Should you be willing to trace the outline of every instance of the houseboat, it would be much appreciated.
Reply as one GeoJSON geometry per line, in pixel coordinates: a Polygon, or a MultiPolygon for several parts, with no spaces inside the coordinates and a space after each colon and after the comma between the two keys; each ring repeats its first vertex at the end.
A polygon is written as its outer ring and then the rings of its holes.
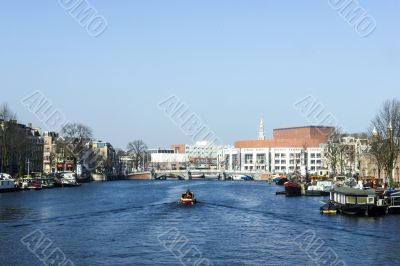
{"type": "Polygon", "coordinates": [[[388,197],[388,213],[391,214],[400,214],[400,191],[393,191],[395,192],[391,192],[388,197]]]}
{"type": "Polygon", "coordinates": [[[386,214],[387,210],[387,205],[386,200],[377,193],[375,189],[365,189],[367,190],[345,187],[337,187],[331,191],[330,202],[336,206],[338,212],[345,214],[352,215],[356,215],[373,216],[382,215],[386,214]]]}

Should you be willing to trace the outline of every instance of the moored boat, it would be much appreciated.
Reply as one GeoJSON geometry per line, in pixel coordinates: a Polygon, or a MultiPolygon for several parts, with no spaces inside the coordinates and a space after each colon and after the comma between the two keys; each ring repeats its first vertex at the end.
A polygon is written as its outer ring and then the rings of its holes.
{"type": "Polygon", "coordinates": [[[382,215],[386,214],[387,210],[387,205],[386,200],[380,197],[379,193],[377,193],[375,189],[358,189],[346,187],[339,187],[331,190],[330,202],[335,205],[339,212],[345,214],[349,215],[370,216],[375,216],[382,215]]]}
{"type": "Polygon", "coordinates": [[[334,188],[333,183],[329,181],[318,181],[316,185],[310,186],[309,185],[306,191],[306,196],[328,196],[330,195],[330,191],[334,188]]]}
{"type": "Polygon", "coordinates": [[[55,187],[55,183],[53,179],[49,178],[42,177],[44,178],[38,179],[38,182],[42,183],[41,184],[43,189],[50,189],[55,187]]]}
{"type": "Polygon", "coordinates": [[[190,174],[189,177],[191,180],[204,180],[205,178],[205,174],[190,174]]]}
{"type": "Polygon", "coordinates": [[[333,203],[329,201],[329,202],[325,204],[325,205],[320,208],[320,213],[326,215],[336,215],[337,213],[337,208],[333,203]]]}
{"type": "Polygon", "coordinates": [[[42,185],[38,180],[30,178],[23,178],[22,181],[21,185],[21,189],[26,190],[42,190],[42,185]]]}
{"type": "Polygon", "coordinates": [[[0,193],[6,192],[10,192],[17,191],[18,189],[15,184],[15,180],[9,175],[4,173],[1,173],[0,176],[0,193]]]}
{"type": "Polygon", "coordinates": [[[189,190],[188,191],[184,193],[181,195],[180,204],[183,205],[194,205],[198,202],[197,201],[195,197],[195,194],[189,190]]]}
{"type": "Polygon", "coordinates": [[[389,191],[388,200],[389,201],[388,208],[388,213],[391,214],[400,214],[400,191],[389,191]]]}
{"type": "Polygon", "coordinates": [[[301,196],[301,191],[302,189],[300,184],[296,182],[292,181],[291,181],[284,183],[286,196],[301,196]]]}
{"type": "Polygon", "coordinates": [[[251,181],[254,179],[251,176],[238,174],[237,175],[233,175],[231,176],[233,181],[251,181]]]}
{"type": "Polygon", "coordinates": [[[28,189],[31,190],[42,190],[43,188],[42,184],[40,182],[36,181],[32,181],[28,183],[28,189]]]}

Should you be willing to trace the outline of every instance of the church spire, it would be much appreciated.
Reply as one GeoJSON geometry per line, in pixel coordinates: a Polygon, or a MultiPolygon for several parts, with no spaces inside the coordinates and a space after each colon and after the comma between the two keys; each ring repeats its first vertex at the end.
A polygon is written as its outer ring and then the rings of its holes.
{"type": "Polygon", "coordinates": [[[265,135],[264,122],[262,118],[261,117],[259,129],[258,140],[265,140],[265,135]]]}

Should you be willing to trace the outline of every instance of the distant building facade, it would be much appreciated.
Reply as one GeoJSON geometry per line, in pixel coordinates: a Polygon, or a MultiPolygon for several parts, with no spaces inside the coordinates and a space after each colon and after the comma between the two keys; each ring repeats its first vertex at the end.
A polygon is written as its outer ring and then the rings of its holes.
{"type": "Polygon", "coordinates": [[[231,148],[231,146],[227,146],[215,145],[207,141],[199,141],[194,144],[182,144],[172,145],[171,148],[175,153],[180,154],[185,154],[188,161],[188,168],[193,169],[206,169],[217,168],[218,164],[218,156],[220,151],[225,148],[231,148]]]}
{"type": "Polygon", "coordinates": [[[93,140],[88,144],[94,154],[93,153],[94,157],[90,160],[88,164],[90,169],[95,171],[95,173],[108,175],[109,176],[118,174],[118,169],[117,165],[119,164],[115,149],[113,147],[110,143],[96,140],[93,140]]]}
{"type": "Polygon", "coordinates": [[[329,145],[338,145],[340,151],[337,156],[336,171],[336,175],[353,175],[358,174],[363,175],[362,170],[361,172],[362,167],[361,165],[369,146],[369,141],[367,138],[355,136],[348,135],[344,135],[340,137],[338,143],[330,144],[326,144],[322,145],[323,151],[322,155],[324,168],[328,170],[329,174],[334,172],[332,168],[333,163],[329,159],[330,156],[326,156],[329,145]]]}
{"type": "Polygon", "coordinates": [[[273,139],[267,141],[264,136],[264,122],[261,121],[257,140],[253,140],[237,141],[234,148],[223,149],[219,155],[219,165],[222,169],[229,170],[254,171],[264,171],[272,173],[277,173],[289,174],[297,172],[304,174],[317,174],[323,168],[322,155],[322,146],[327,140],[334,128],[330,127],[314,126],[275,129],[273,132],[273,139]]]}
{"type": "Polygon", "coordinates": [[[44,132],[43,135],[44,148],[43,159],[43,171],[45,174],[52,173],[57,171],[57,141],[59,137],[58,133],[52,132],[44,132]]]}
{"type": "Polygon", "coordinates": [[[43,170],[43,140],[40,133],[40,129],[32,127],[32,124],[24,125],[25,124],[20,124],[15,120],[4,121],[0,119],[0,172],[6,172],[13,176],[26,174],[28,173],[41,173],[43,170]]]}

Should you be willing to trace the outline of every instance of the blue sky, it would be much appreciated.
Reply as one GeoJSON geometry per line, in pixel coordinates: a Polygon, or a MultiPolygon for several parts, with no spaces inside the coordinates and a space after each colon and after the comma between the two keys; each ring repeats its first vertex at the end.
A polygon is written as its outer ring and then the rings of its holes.
{"type": "Polygon", "coordinates": [[[44,125],[19,103],[23,97],[37,90],[41,91],[71,120],[89,125],[94,131],[96,137],[123,149],[130,140],[142,139],[151,147],[167,147],[173,143],[191,143],[190,139],[157,108],[157,103],[171,95],[176,95],[214,131],[225,143],[230,144],[236,140],[256,138],[260,116],[264,117],[268,137],[273,128],[308,125],[309,121],[292,104],[311,94],[348,130],[354,132],[365,131],[383,100],[399,96],[400,36],[400,1],[360,1],[361,6],[377,21],[376,30],[367,38],[360,37],[326,1],[207,0],[199,1],[157,0],[135,1],[87,1],[107,20],[108,26],[104,33],[96,38],[91,37],[57,1],[14,1],[3,1],[0,10],[0,102],[7,102],[18,115],[20,122],[30,122],[45,129],[44,125]]]}

